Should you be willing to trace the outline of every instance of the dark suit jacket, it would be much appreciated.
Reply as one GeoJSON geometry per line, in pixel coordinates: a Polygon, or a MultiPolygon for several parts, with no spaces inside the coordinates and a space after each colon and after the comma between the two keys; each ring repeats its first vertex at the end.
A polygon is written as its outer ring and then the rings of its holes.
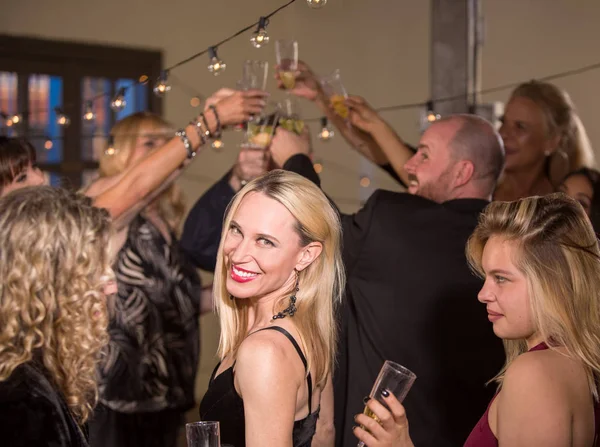
{"type": "MultiPolygon", "coordinates": [[[[352,435],[353,417],[363,409],[362,398],[368,394],[384,361],[391,360],[406,366],[418,376],[404,403],[409,419],[411,436],[417,447],[441,447],[462,445],[494,394],[494,386],[484,386],[500,369],[504,360],[503,344],[493,333],[484,305],[477,301],[477,294],[482,284],[469,270],[464,253],[466,242],[487,202],[476,199],[455,200],[439,204],[414,195],[377,190],[360,211],[353,215],[342,215],[344,249],[343,253],[347,276],[346,296],[339,315],[341,330],[336,373],[334,377],[335,395],[336,446],[356,446],[358,440],[352,435]]],[[[296,155],[287,162],[284,168],[301,174],[318,184],[318,179],[307,156],[296,155]]],[[[205,204],[219,204],[215,192],[199,201],[205,204]]],[[[223,215],[224,207],[219,211],[213,207],[209,212],[223,215]]],[[[186,226],[189,232],[194,225],[188,219],[186,226]]],[[[216,184],[212,191],[220,191],[216,184]]]]}

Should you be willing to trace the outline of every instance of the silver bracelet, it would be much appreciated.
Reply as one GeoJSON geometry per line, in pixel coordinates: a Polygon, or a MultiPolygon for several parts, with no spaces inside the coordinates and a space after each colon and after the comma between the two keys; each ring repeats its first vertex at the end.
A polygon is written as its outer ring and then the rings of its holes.
{"type": "Polygon", "coordinates": [[[188,159],[195,157],[196,153],[192,148],[192,145],[184,129],[179,129],[179,130],[175,132],[175,135],[179,137],[183,143],[188,155],[187,156],[188,159]]]}

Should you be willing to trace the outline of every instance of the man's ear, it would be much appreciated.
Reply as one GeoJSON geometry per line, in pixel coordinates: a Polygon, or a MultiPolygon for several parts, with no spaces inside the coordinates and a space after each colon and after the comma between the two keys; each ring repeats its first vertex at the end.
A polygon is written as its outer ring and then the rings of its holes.
{"type": "Polygon", "coordinates": [[[462,160],[455,164],[455,174],[454,179],[455,187],[463,186],[469,182],[473,179],[475,170],[474,166],[472,162],[468,160],[462,160]]]}

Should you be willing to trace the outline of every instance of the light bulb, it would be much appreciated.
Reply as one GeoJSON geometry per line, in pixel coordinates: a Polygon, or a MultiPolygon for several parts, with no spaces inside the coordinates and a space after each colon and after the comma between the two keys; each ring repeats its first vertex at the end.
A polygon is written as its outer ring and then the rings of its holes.
{"type": "Polygon", "coordinates": [[[365,188],[370,186],[371,182],[370,178],[366,176],[362,176],[360,180],[360,186],[365,188]]]}
{"type": "Polygon", "coordinates": [[[218,58],[217,53],[215,47],[209,47],[209,55],[210,63],[208,67],[209,72],[216,76],[226,69],[226,65],[223,61],[218,58]]]}
{"type": "Polygon", "coordinates": [[[17,114],[19,113],[12,115],[9,119],[9,120],[11,123],[10,125],[8,121],[7,120],[7,124],[8,126],[17,125],[21,123],[23,119],[22,114],[17,114]]]}
{"type": "Polygon", "coordinates": [[[328,0],[307,0],[307,2],[308,6],[314,9],[317,9],[322,7],[326,5],[327,1],[328,0]]]}
{"type": "Polygon", "coordinates": [[[167,92],[171,90],[171,86],[168,82],[168,71],[162,71],[153,89],[154,94],[159,97],[161,97],[167,92]]]}
{"type": "Polygon", "coordinates": [[[323,171],[323,164],[320,162],[315,162],[313,165],[313,167],[316,173],[319,174],[323,171]]]}
{"type": "Polygon", "coordinates": [[[116,112],[123,110],[126,106],[125,92],[125,88],[120,88],[117,93],[112,100],[110,104],[111,109],[116,112]]]}
{"type": "Polygon", "coordinates": [[[267,45],[270,39],[267,33],[266,29],[267,23],[267,19],[264,17],[260,17],[257,29],[253,35],[250,40],[252,44],[255,48],[260,48],[265,45],[267,45]]]}
{"type": "Polygon", "coordinates": [[[93,121],[95,118],[95,114],[93,108],[93,101],[90,100],[86,102],[85,111],[83,115],[83,119],[86,121],[93,121]]]}
{"type": "Polygon", "coordinates": [[[44,144],[44,148],[47,150],[51,150],[53,146],[53,144],[52,140],[48,137],[47,137],[44,144]]]}
{"type": "Polygon", "coordinates": [[[114,146],[114,137],[111,135],[109,138],[108,146],[106,148],[104,152],[105,155],[110,156],[114,155],[117,151],[114,146]]]}
{"type": "Polygon", "coordinates": [[[426,104],[427,112],[427,121],[430,123],[440,119],[441,117],[440,115],[435,113],[434,110],[433,101],[429,100],[426,104]]]}
{"type": "Polygon", "coordinates": [[[220,139],[215,139],[211,144],[211,146],[214,150],[219,151],[225,146],[222,140],[220,139]]]}
{"type": "Polygon", "coordinates": [[[55,108],[55,111],[57,115],[56,117],[56,121],[59,126],[64,127],[68,127],[70,124],[70,118],[59,108],[55,108]]]}
{"type": "Polygon", "coordinates": [[[328,123],[328,121],[326,117],[322,117],[321,122],[322,128],[318,135],[319,139],[322,141],[328,141],[332,139],[335,135],[334,131],[328,123]]]}

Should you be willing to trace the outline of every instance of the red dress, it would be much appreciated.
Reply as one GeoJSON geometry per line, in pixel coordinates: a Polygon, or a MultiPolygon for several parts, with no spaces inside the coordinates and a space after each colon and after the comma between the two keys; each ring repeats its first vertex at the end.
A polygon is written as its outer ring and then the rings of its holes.
{"type": "MultiPolygon", "coordinates": [[[[471,432],[464,445],[464,447],[498,447],[498,441],[491,430],[488,420],[489,411],[492,403],[498,394],[496,394],[488,406],[487,410],[471,432]]],[[[598,403],[595,408],[596,428],[595,432],[596,436],[594,446],[597,446],[598,436],[600,424],[600,413],[598,403]]],[[[534,351],[548,349],[547,345],[543,342],[529,350],[534,351]]]]}

